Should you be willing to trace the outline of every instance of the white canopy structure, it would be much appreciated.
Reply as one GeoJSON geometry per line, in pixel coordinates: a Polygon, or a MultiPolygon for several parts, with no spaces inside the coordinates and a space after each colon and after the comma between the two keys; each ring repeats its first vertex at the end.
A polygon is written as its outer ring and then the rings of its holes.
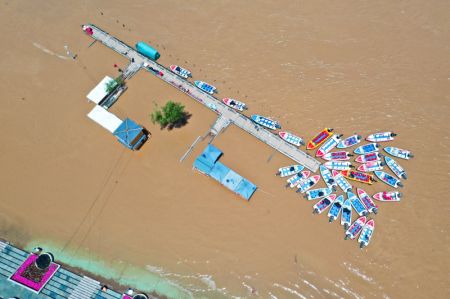
{"type": "Polygon", "coordinates": [[[97,104],[99,104],[101,100],[105,98],[108,94],[106,90],[107,90],[107,84],[112,81],[114,81],[114,79],[108,76],[105,76],[103,80],[93,89],[91,90],[87,96],[88,100],[89,100],[97,104]]]}
{"type": "Polygon", "coordinates": [[[90,119],[97,123],[112,133],[114,133],[117,128],[123,123],[123,121],[113,114],[106,110],[100,106],[96,105],[87,115],[90,119]]]}

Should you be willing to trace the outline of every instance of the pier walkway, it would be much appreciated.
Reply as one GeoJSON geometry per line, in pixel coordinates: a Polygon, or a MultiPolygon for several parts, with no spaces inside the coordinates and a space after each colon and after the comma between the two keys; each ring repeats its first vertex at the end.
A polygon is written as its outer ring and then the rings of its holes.
{"type": "Polygon", "coordinates": [[[140,54],[133,48],[92,24],[87,24],[86,26],[92,29],[91,37],[130,60],[130,63],[124,71],[125,78],[129,79],[142,68],[153,74],[157,77],[170,84],[204,105],[218,114],[220,118],[212,128],[211,133],[217,134],[231,123],[237,126],[296,162],[315,172],[318,170],[320,163],[314,158],[278,137],[278,136],[255,123],[248,117],[230,108],[214,97],[196,87],[188,81],[178,76],[160,64],[140,54]]]}

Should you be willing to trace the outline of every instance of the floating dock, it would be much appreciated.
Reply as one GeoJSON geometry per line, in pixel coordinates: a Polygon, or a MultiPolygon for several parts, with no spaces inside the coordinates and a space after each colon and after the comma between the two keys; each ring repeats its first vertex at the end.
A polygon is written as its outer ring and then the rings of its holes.
{"type": "Polygon", "coordinates": [[[236,194],[249,201],[251,197],[258,187],[217,160],[224,154],[219,149],[209,143],[204,151],[194,160],[193,168],[214,179],[227,188],[236,194]]]}
{"type": "Polygon", "coordinates": [[[233,124],[265,143],[296,162],[315,172],[319,169],[320,162],[296,147],[286,142],[273,133],[256,124],[248,117],[230,108],[214,97],[196,87],[188,81],[178,76],[165,67],[139,53],[133,48],[106,32],[91,24],[87,24],[82,27],[88,35],[131,61],[123,73],[125,78],[129,79],[141,69],[145,69],[167,83],[168,83],[204,105],[219,115],[219,119],[213,127],[211,133],[217,135],[230,124],[233,124]]]}

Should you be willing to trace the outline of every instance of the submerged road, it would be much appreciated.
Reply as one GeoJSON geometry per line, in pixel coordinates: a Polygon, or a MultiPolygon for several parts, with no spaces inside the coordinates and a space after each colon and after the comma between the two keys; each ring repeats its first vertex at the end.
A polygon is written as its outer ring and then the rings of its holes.
{"type": "Polygon", "coordinates": [[[255,123],[248,117],[230,108],[211,95],[198,88],[186,80],[173,73],[168,69],[156,62],[146,57],[139,53],[133,48],[92,24],[83,25],[83,28],[88,27],[92,29],[92,34],[85,32],[91,37],[130,60],[130,63],[123,74],[128,79],[130,78],[142,68],[152,73],[157,77],[170,84],[204,105],[218,114],[219,118],[214,125],[211,132],[217,134],[231,123],[242,129],[296,162],[315,172],[319,169],[320,162],[296,147],[288,143],[273,133],[261,126],[255,123]]]}

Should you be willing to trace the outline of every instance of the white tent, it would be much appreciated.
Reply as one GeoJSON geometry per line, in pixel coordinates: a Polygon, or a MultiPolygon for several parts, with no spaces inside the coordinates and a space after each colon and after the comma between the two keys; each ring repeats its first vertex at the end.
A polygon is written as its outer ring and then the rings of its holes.
{"type": "Polygon", "coordinates": [[[108,94],[106,90],[107,88],[107,84],[112,81],[114,81],[114,79],[108,76],[105,76],[103,80],[93,89],[91,90],[87,96],[88,99],[93,102],[97,104],[99,104],[101,100],[107,96],[108,94]]]}
{"type": "Polygon", "coordinates": [[[94,121],[112,133],[121,125],[123,121],[118,118],[118,117],[106,110],[100,106],[96,105],[87,115],[90,119],[94,121]]]}

